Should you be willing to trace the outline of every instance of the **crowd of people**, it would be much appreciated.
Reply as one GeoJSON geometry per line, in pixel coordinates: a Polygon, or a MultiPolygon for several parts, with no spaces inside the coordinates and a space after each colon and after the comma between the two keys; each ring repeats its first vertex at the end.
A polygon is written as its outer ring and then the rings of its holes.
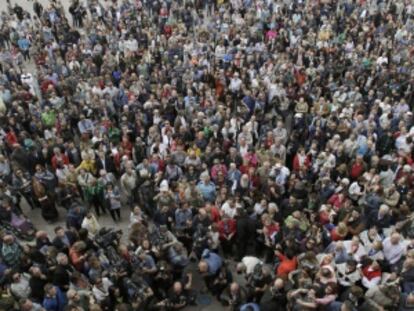
{"type": "Polygon", "coordinates": [[[10,0],[0,18],[0,309],[29,311],[174,310],[210,303],[209,296],[224,310],[240,311],[277,310],[375,311],[414,310],[414,164],[413,153],[414,120],[412,110],[414,102],[414,3],[410,0],[104,0],[71,0],[67,12],[60,0],[52,0],[46,5],[34,0],[32,14],[10,0]],[[32,224],[25,209],[39,209],[46,224],[56,226],[53,235],[32,224]],[[114,225],[106,229],[99,222],[108,213],[114,225]],[[201,280],[200,292],[193,285],[201,280]]]}

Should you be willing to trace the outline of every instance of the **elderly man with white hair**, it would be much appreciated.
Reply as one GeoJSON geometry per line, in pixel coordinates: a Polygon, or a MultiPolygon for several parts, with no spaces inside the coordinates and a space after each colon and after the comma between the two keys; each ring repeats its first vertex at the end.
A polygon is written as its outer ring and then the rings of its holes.
{"type": "Polygon", "coordinates": [[[383,250],[385,258],[387,262],[392,268],[396,266],[400,261],[406,253],[406,246],[399,233],[395,232],[392,233],[392,234],[383,241],[383,250]]]}

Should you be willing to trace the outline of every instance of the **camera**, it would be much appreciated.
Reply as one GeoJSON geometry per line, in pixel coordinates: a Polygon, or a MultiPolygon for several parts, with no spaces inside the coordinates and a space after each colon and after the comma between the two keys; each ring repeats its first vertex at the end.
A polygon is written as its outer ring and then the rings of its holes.
{"type": "Polygon", "coordinates": [[[252,278],[254,282],[256,282],[261,281],[263,277],[262,264],[258,263],[254,268],[252,275],[252,278]]]}

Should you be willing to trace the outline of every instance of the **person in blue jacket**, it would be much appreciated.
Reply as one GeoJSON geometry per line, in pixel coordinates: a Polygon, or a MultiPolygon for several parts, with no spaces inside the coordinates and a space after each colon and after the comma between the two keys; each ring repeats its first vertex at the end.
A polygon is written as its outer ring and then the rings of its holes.
{"type": "Polygon", "coordinates": [[[245,304],[240,307],[240,311],[260,311],[260,308],[258,304],[254,303],[247,303],[245,304]]]}
{"type": "Polygon", "coordinates": [[[60,288],[49,283],[45,285],[45,297],[42,304],[46,311],[63,311],[65,307],[67,304],[67,299],[65,293],[60,290],[60,288]]]}
{"type": "Polygon", "coordinates": [[[214,281],[218,275],[223,264],[223,260],[219,255],[215,253],[210,251],[209,249],[205,249],[202,254],[198,267],[200,273],[203,277],[207,288],[210,290],[214,287],[214,281]]]}

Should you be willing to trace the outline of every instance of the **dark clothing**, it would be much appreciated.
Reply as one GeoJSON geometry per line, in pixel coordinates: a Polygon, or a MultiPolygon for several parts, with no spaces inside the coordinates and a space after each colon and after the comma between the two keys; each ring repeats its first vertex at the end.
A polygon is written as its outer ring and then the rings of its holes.
{"type": "Polygon", "coordinates": [[[68,231],[66,232],[65,233],[65,237],[61,238],[59,237],[55,237],[52,242],[53,246],[55,246],[56,247],[58,251],[64,251],[66,254],[68,251],[69,247],[73,244],[76,239],[75,235],[72,232],[68,231]]]}
{"type": "Polygon", "coordinates": [[[32,276],[29,282],[31,290],[31,297],[35,302],[40,303],[42,302],[44,295],[44,286],[46,285],[47,281],[47,280],[42,279],[39,277],[32,276]]]}
{"type": "Polygon", "coordinates": [[[260,310],[265,311],[279,311],[286,310],[287,300],[287,295],[284,289],[281,290],[276,292],[276,291],[272,292],[272,297],[268,300],[267,300],[260,305],[260,310]]]}
{"type": "Polygon", "coordinates": [[[239,216],[236,220],[236,238],[235,238],[237,250],[237,257],[240,261],[247,253],[247,248],[250,240],[255,239],[255,226],[254,221],[247,216],[239,216]]]}
{"type": "Polygon", "coordinates": [[[53,277],[53,283],[54,285],[59,287],[61,290],[65,291],[69,288],[70,280],[70,274],[72,270],[71,266],[67,265],[68,266],[58,265],[57,264],[53,277]]]}

